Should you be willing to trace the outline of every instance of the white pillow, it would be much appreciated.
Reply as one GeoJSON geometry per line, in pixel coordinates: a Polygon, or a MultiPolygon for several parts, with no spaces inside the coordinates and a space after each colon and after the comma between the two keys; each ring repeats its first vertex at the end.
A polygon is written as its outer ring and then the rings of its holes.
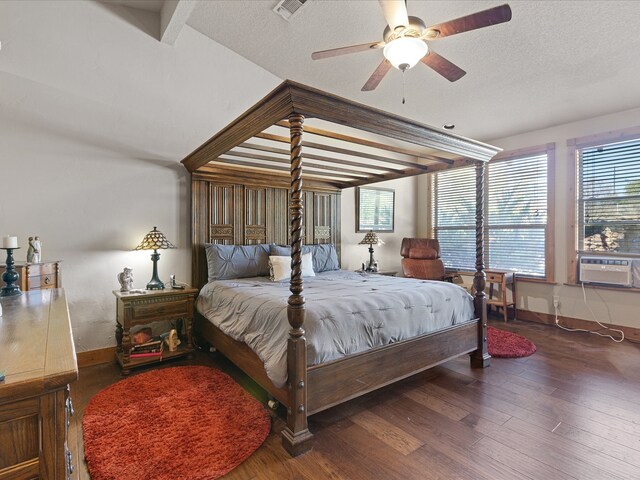
{"type": "MultiPolygon", "coordinates": [[[[273,281],[280,281],[290,279],[291,273],[291,256],[269,256],[270,279],[273,281]]],[[[313,269],[313,261],[311,253],[302,254],[302,276],[305,277],[315,276],[315,273],[313,269]]]]}

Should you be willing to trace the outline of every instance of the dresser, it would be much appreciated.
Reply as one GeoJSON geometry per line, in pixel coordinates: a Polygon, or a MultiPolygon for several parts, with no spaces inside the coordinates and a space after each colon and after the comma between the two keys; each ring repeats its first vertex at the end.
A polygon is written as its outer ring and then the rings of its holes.
{"type": "MultiPolygon", "coordinates": [[[[62,277],[60,268],[61,260],[36,263],[16,262],[14,266],[19,275],[18,285],[22,291],[57,288],[62,288],[62,277]]],[[[5,269],[4,264],[0,266],[0,278],[5,269]]],[[[4,282],[0,279],[0,287],[4,287],[4,282]]]]}
{"type": "Polygon", "coordinates": [[[68,443],[68,431],[73,410],[68,386],[78,378],[78,371],[65,290],[48,288],[25,292],[21,295],[0,298],[3,314],[0,318],[0,370],[7,376],[0,384],[0,480],[52,479],[59,480],[74,478],[75,445],[68,443]]]}

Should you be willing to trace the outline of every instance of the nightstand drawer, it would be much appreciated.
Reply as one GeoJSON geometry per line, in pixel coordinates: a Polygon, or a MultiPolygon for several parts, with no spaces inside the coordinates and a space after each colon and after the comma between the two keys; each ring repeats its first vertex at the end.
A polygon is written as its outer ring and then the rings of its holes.
{"type": "Polygon", "coordinates": [[[152,319],[159,319],[163,317],[172,316],[188,315],[190,314],[189,310],[190,302],[185,300],[186,301],[174,301],[163,303],[158,303],[146,305],[137,305],[133,306],[132,317],[133,321],[152,319]]]}
{"type": "Polygon", "coordinates": [[[504,274],[498,273],[491,273],[487,272],[486,277],[486,282],[490,282],[501,283],[504,276],[504,274]]]}
{"type": "Polygon", "coordinates": [[[28,290],[39,289],[56,288],[57,281],[57,277],[55,273],[53,274],[47,274],[39,276],[29,276],[28,280],[28,290]]]}

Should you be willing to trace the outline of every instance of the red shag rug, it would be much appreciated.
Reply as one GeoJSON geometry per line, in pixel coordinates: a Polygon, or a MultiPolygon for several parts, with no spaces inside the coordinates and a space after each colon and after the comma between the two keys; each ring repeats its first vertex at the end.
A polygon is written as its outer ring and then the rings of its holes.
{"type": "Polygon", "coordinates": [[[269,433],[271,424],[269,414],[262,404],[245,391],[227,375],[215,369],[201,366],[185,366],[150,371],[123,380],[103,390],[93,397],[86,408],[82,421],[86,461],[92,480],[203,480],[215,479],[227,473],[246,459],[263,443],[269,433]]]}
{"type": "Polygon", "coordinates": [[[488,352],[492,357],[511,358],[525,357],[531,355],[536,352],[536,345],[524,337],[514,333],[488,326],[487,329],[487,340],[488,352]]]}

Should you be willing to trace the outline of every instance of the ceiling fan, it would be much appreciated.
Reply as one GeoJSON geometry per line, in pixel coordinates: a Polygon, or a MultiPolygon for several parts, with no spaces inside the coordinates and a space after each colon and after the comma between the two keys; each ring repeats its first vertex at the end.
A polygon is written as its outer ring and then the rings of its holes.
{"type": "Polygon", "coordinates": [[[363,91],[371,91],[377,87],[392,66],[404,72],[421,62],[431,68],[451,82],[458,80],[466,74],[464,70],[433,51],[428,43],[433,40],[509,21],[513,15],[508,4],[502,5],[432,26],[427,28],[425,22],[417,17],[407,15],[406,0],[379,0],[383,13],[388,24],[383,33],[383,41],[356,45],[320,51],[312,53],[312,59],[317,60],[341,55],[382,48],[385,57],[361,89],[363,91]]]}

